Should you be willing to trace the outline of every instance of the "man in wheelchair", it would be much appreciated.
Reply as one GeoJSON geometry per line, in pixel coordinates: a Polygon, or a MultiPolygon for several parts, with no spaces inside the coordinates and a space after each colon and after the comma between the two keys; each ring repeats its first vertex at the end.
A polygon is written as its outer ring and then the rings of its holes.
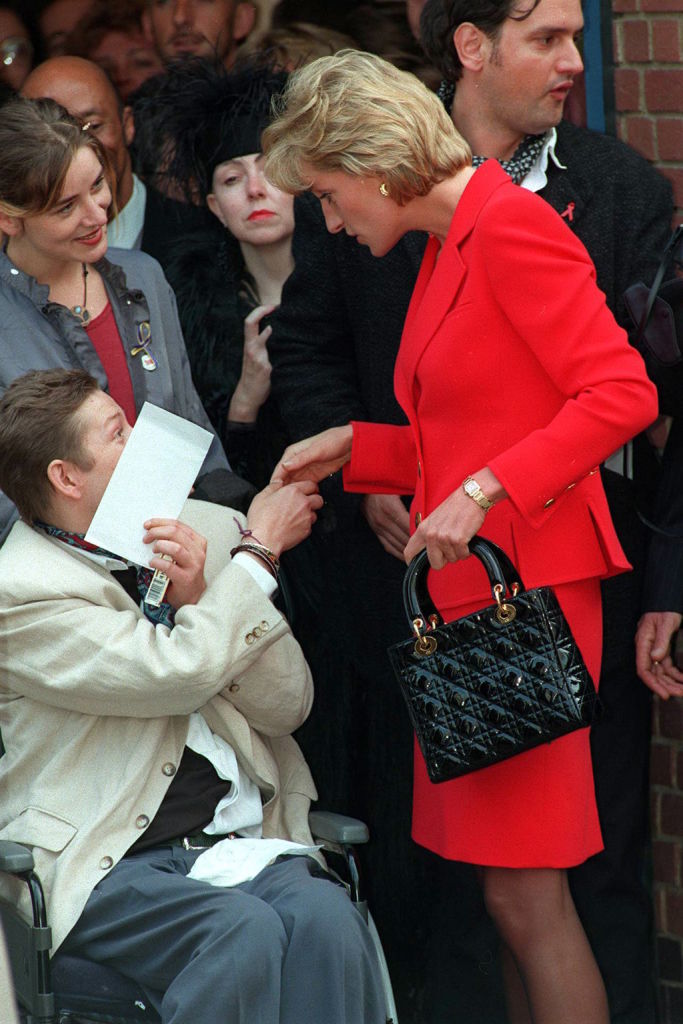
{"type": "Polygon", "coordinates": [[[0,485],[22,514],[0,552],[0,728],[7,753],[0,760],[0,837],[30,846],[45,890],[56,949],[113,967],[139,984],[167,1024],[356,1024],[386,1020],[378,961],[367,926],[340,887],[312,854],[307,816],[316,788],[291,732],[308,716],[313,685],[301,650],[273,602],[280,553],[307,536],[321,501],[314,484],[272,485],[255,498],[246,519],[220,507],[189,500],[180,521],[152,520],[144,525],[154,564],[171,582],[158,608],[144,602],[150,577],[83,539],[131,430],[119,406],[81,370],[34,371],[14,381],[0,402],[0,485]],[[189,875],[211,845],[230,884],[210,884],[189,875]],[[267,845],[275,839],[292,841],[286,855],[267,845]]]}

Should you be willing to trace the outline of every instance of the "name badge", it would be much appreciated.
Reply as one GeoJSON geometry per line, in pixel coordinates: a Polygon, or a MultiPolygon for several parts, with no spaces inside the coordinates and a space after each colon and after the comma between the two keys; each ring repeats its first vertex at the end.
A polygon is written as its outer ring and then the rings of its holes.
{"type": "MultiPolygon", "coordinates": [[[[152,607],[159,607],[163,601],[170,581],[167,575],[162,570],[155,570],[144,599],[144,603],[152,607]]],[[[170,556],[161,556],[165,558],[170,556]]]]}

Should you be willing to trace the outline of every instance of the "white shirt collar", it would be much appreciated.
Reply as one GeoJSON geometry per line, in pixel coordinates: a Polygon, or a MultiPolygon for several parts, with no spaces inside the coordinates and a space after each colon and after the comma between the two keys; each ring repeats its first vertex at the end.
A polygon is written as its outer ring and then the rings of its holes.
{"type": "Polygon", "coordinates": [[[144,222],[146,203],[146,188],[142,181],[134,174],[133,179],[133,191],[129,200],[113,221],[109,224],[107,233],[109,246],[124,249],[139,249],[144,222]]]}
{"type": "Polygon", "coordinates": [[[533,192],[541,191],[547,185],[547,170],[549,158],[560,170],[566,170],[566,166],[561,163],[555,152],[555,148],[557,140],[557,132],[555,126],[548,131],[544,145],[536,161],[521,183],[521,187],[533,192]]]}

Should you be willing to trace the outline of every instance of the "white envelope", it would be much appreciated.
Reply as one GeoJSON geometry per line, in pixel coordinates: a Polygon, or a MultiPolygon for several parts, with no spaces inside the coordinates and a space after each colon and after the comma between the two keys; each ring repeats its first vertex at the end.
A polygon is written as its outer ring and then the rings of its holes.
{"type": "Polygon", "coordinates": [[[210,432],[195,424],[149,403],[145,402],[86,534],[86,540],[136,564],[148,566],[153,555],[152,546],[143,544],[144,522],[151,518],[170,518],[177,519],[201,468],[213,438],[210,432]]]}

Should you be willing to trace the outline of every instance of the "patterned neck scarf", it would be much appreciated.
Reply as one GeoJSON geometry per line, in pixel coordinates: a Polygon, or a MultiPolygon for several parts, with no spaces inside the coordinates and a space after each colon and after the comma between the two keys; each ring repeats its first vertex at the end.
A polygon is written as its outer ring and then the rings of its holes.
{"type": "MultiPolygon", "coordinates": [[[[136,571],[136,585],[141,599],[143,612],[147,619],[155,625],[162,624],[172,629],[174,625],[175,610],[169,602],[162,602],[158,607],[149,605],[144,600],[154,573],[151,569],[145,566],[132,566],[136,571]]],[[[34,525],[49,535],[72,547],[103,557],[123,561],[119,556],[98,546],[86,541],[83,534],[71,532],[49,525],[39,521],[35,521],[34,525]]]]}
{"type": "MultiPolygon", "coordinates": [[[[524,179],[539,158],[547,139],[549,132],[538,135],[527,135],[521,142],[509,160],[499,160],[498,162],[515,184],[519,185],[524,179]]],[[[438,97],[443,103],[446,109],[450,113],[455,93],[455,84],[442,79],[437,93],[438,97]]],[[[471,163],[474,168],[481,166],[487,158],[475,154],[471,163]]]]}

